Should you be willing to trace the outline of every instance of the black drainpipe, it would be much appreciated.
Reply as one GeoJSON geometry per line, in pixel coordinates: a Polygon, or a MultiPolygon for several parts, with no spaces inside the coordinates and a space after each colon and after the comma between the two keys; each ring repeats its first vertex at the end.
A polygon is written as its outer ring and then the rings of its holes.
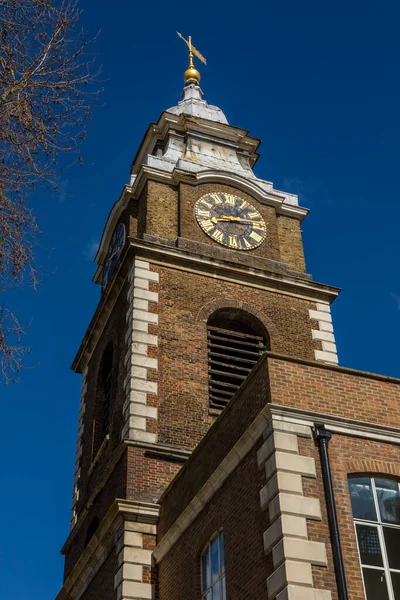
{"type": "Polygon", "coordinates": [[[341,549],[340,538],[331,472],[328,448],[328,444],[332,436],[331,432],[326,429],[323,425],[315,424],[314,429],[314,437],[319,449],[326,502],[333,556],[339,600],[348,600],[348,595],[345,575],[343,558],[341,549]]]}

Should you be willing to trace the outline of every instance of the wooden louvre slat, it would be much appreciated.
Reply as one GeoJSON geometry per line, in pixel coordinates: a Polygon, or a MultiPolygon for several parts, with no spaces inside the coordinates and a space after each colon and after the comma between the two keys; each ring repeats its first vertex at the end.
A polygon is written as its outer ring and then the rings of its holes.
{"type": "Polygon", "coordinates": [[[258,361],[261,354],[266,349],[262,337],[215,327],[208,327],[209,385],[210,391],[209,398],[211,407],[222,408],[227,404],[258,361]]]}

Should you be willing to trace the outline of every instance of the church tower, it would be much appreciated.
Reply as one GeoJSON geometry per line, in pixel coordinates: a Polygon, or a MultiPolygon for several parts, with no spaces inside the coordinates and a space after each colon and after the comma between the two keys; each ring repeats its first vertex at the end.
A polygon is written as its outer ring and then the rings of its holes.
{"type": "Polygon", "coordinates": [[[340,290],[314,281],[306,271],[300,227],[308,209],[299,206],[297,196],[275,189],[272,183],[253,174],[260,141],[241,128],[230,124],[221,109],[207,103],[199,84],[200,76],[191,59],[195,52],[189,37],[190,62],[181,101],[149,126],[131,166],[130,179],[110,211],[96,258],[97,268],[94,280],[102,289],[101,298],[74,361],[73,369],[82,375],[82,385],[70,534],[64,545],[65,579],[57,600],[115,600],[156,598],[157,581],[152,554],[157,542],[159,498],[238,390],[266,350],[302,360],[338,364],[329,306],[340,290]]]}

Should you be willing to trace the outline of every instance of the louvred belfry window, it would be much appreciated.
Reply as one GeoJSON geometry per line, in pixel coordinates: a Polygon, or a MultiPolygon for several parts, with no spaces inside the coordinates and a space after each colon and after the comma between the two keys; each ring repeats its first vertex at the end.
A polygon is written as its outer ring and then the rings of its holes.
{"type": "Polygon", "coordinates": [[[207,329],[208,343],[208,358],[209,392],[210,408],[224,408],[239,388],[258,361],[263,352],[268,349],[267,336],[258,320],[243,311],[237,310],[233,311],[223,310],[215,314],[209,321],[207,329]]]}
{"type": "Polygon", "coordinates": [[[113,346],[110,342],[106,348],[103,355],[99,371],[96,394],[96,398],[95,413],[93,423],[92,459],[94,459],[102,444],[106,436],[109,432],[110,422],[110,412],[113,393],[113,383],[115,379],[113,369],[113,346]]]}

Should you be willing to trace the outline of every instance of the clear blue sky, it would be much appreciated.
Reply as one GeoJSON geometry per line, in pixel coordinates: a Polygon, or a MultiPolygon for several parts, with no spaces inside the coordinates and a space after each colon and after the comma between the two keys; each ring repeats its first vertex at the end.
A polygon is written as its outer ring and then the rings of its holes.
{"type": "Polygon", "coordinates": [[[344,288],[332,311],[341,365],[400,376],[399,358],[400,320],[399,235],[400,207],[398,187],[400,123],[399,106],[400,5],[393,0],[382,3],[338,0],[333,3],[293,1],[240,3],[226,2],[135,2],[81,0],[85,25],[93,33],[102,30],[96,46],[105,81],[104,105],[95,112],[84,151],[87,166],[75,167],[61,176],[62,192],[53,197],[45,192],[35,197],[34,205],[43,232],[39,260],[45,262],[45,276],[38,292],[26,290],[11,299],[27,329],[27,342],[33,348],[28,363],[37,367],[23,371],[21,385],[0,388],[3,411],[1,442],[2,470],[0,568],[0,598],[6,600],[53,600],[61,585],[63,560],[58,552],[68,534],[80,382],[80,377],[68,370],[97,303],[100,290],[91,281],[94,272],[93,253],[109,211],[128,178],[131,161],[149,123],[180,98],[187,53],[175,30],[192,35],[195,44],[208,59],[208,67],[201,67],[204,97],[224,110],[230,123],[250,130],[251,134],[264,140],[255,173],[283,189],[299,194],[301,204],[312,209],[303,226],[308,270],[316,280],[344,288]]]}

